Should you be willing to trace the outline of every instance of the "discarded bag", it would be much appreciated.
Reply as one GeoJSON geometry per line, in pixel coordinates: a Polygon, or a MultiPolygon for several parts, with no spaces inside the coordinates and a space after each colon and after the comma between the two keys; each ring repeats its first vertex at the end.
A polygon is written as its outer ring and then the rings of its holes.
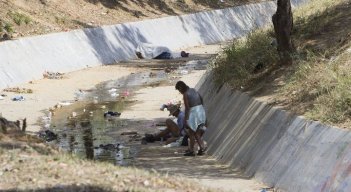
{"type": "Polygon", "coordinates": [[[105,118],[110,117],[118,117],[122,114],[118,112],[108,111],[104,113],[104,116],[105,118]]]}

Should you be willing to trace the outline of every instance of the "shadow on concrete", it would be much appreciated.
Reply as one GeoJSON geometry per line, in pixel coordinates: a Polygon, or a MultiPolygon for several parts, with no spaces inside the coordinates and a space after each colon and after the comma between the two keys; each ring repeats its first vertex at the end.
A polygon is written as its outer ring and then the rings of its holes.
{"type": "Polygon", "coordinates": [[[204,156],[188,157],[183,156],[184,152],[188,147],[180,147],[168,148],[162,147],[159,142],[155,142],[147,145],[143,145],[139,153],[136,158],[134,165],[135,167],[150,170],[156,170],[160,172],[175,175],[180,175],[192,178],[203,179],[214,179],[218,178],[225,179],[231,178],[246,179],[250,179],[250,177],[243,176],[239,171],[231,168],[227,165],[222,164],[213,158],[207,155],[204,156]]]}
{"type": "MultiPolygon", "coordinates": [[[[246,18],[250,18],[250,14],[257,13],[257,6],[266,6],[264,5],[255,5],[237,9],[235,12],[231,10],[223,10],[224,12],[220,14],[213,12],[205,12],[192,15],[179,17],[179,20],[182,24],[183,30],[188,34],[196,33],[200,36],[202,44],[212,44],[225,41],[238,37],[244,34],[243,32],[251,29],[256,24],[252,24],[252,21],[246,21],[246,18]],[[225,21],[222,20],[226,17],[225,21]],[[220,29],[217,27],[222,26],[220,29]]],[[[127,23],[114,26],[110,26],[99,28],[89,29],[85,29],[84,32],[88,38],[95,54],[98,57],[102,64],[108,64],[115,63],[116,61],[127,60],[121,58],[136,58],[135,53],[135,49],[140,42],[147,43],[149,39],[136,27],[132,24],[127,23]]],[[[168,46],[167,43],[159,42],[156,44],[161,45],[168,46]]],[[[87,24],[81,23],[79,25],[85,25],[87,24]]]]}
{"type": "Polygon", "coordinates": [[[112,26],[110,30],[104,30],[103,28],[85,29],[84,32],[93,48],[94,53],[99,60],[103,64],[109,64],[114,63],[119,60],[124,60],[120,58],[131,58],[135,57],[135,49],[139,42],[147,42],[146,38],[140,33],[139,29],[131,27],[126,26],[125,23],[117,26],[112,26]],[[119,40],[123,40],[123,44],[121,41],[119,40]]]}
{"type": "MultiPolygon", "coordinates": [[[[255,102],[250,98],[244,94],[235,94],[231,91],[220,91],[216,94],[217,90],[208,91],[206,94],[200,90],[200,92],[203,96],[206,110],[212,113],[208,116],[209,128],[205,135],[205,139],[210,143],[209,152],[215,156],[220,162],[224,162],[230,164],[232,168],[242,171],[247,177],[253,177],[260,166],[266,159],[270,157],[271,150],[286,131],[291,117],[284,115],[276,110],[271,110],[271,107],[259,102],[255,102]],[[226,102],[222,102],[206,106],[212,100],[224,100],[224,97],[226,102]],[[232,110],[239,108],[242,103],[248,104],[241,106],[241,110],[232,110]],[[255,115],[249,116],[246,114],[258,114],[259,111],[259,116],[255,115]],[[235,105],[228,105],[230,103],[235,105]]],[[[209,78],[205,83],[210,83],[211,78],[209,78]]]]}

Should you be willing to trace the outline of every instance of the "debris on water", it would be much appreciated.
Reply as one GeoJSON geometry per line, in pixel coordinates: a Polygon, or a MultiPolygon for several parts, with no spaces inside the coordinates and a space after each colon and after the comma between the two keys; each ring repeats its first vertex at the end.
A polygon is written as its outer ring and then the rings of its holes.
{"type": "Polygon", "coordinates": [[[75,91],[75,100],[79,100],[83,99],[86,94],[83,90],[79,89],[76,93],[75,91]]]}
{"type": "Polygon", "coordinates": [[[118,150],[119,150],[120,146],[120,144],[118,143],[116,144],[107,144],[103,145],[105,144],[101,144],[97,147],[93,147],[96,149],[100,149],[98,148],[111,151],[118,150]]]}
{"type": "Polygon", "coordinates": [[[72,117],[76,117],[77,115],[77,113],[76,112],[72,112],[71,118],[72,117]]]}
{"type": "Polygon", "coordinates": [[[122,132],[121,135],[135,135],[139,134],[135,131],[130,131],[126,132],[122,132]]]}
{"type": "Polygon", "coordinates": [[[120,95],[117,93],[111,93],[111,95],[110,93],[111,97],[118,97],[120,95]]]}
{"type": "Polygon", "coordinates": [[[110,94],[113,93],[117,92],[117,89],[116,88],[112,88],[109,90],[108,91],[110,94]]]}
{"type": "Polygon", "coordinates": [[[53,132],[49,130],[43,130],[45,131],[40,131],[39,133],[39,137],[43,139],[48,142],[52,141],[57,139],[57,134],[56,134],[53,132]]]}
{"type": "Polygon", "coordinates": [[[104,116],[105,118],[110,117],[118,117],[122,114],[118,112],[108,111],[104,113],[104,116]]]}
{"type": "Polygon", "coordinates": [[[131,93],[127,90],[123,92],[123,97],[128,97],[130,94],[131,93]]]}

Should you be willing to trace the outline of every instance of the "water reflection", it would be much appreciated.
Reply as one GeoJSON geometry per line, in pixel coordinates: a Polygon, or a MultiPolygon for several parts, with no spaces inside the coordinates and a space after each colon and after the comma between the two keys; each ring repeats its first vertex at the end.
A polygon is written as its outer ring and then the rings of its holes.
{"type": "MultiPolygon", "coordinates": [[[[51,125],[51,129],[58,134],[57,145],[62,149],[68,152],[73,153],[80,157],[95,160],[108,161],[115,164],[126,165],[133,157],[137,150],[135,147],[127,146],[130,144],[124,141],[120,135],[112,134],[111,133],[128,125],[128,120],[119,118],[120,116],[106,115],[107,111],[118,113],[122,112],[128,106],[134,103],[131,98],[136,90],[144,86],[156,85],[167,82],[167,75],[161,70],[156,72],[145,72],[132,74],[124,78],[112,81],[108,81],[97,85],[95,90],[81,91],[80,89],[78,101],[73,103],[72,105],[66,106],[57,110],[52,118],[51,125]]],[[[135,138],[142,137],[135,135],[135,138]]]]}
{"type": "MultiPolygon", "coordinates": [[[[115,80],[104,82],[97,85],[95,89],[89,90],[79,90],[76,94],[78,101],[71,102],[73,104],[57,109],[51,119],[50,130],[54,131],[58,135],[58,139],[54,142],[63,150],[74,154],[80,157],[94,160],[105,161],[120,165],[127,165],[133,160],[133,156],[138,152],[138,145],[132,145],[130,140],[137,141],[141,136],[136,134],[129,137],[128,141],[115,131],[129,126],[130,121],[126,119],[122,119],[117,116],[108,116],[104,115],[107,111],[123,113],[123,110],[130,105],[133,104],[132,97],[135,91],[145,86],[174,85],[178,78],[169,78],[167,73],[163,70],[150,70],[145,72],[131,74],[126,77],[115,80]]],[[[197,62],[189,62],[189,65],[178,68],[178,71],[174,74],[185,74],[192,70],[206,66],[206,62],[195,61],[197,62]]]]}

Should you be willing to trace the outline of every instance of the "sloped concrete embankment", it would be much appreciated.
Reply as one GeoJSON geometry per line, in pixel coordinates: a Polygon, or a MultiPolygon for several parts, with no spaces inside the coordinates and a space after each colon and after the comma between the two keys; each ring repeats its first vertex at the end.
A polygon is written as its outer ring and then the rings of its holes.
{"type": "MultiPolygon", "coordinates": [[[[212,44],[228,40],[239,37],[256,27],[262,26],[268,23],[275,10],[275,2],[265,2],[258,4],[254,4],[220,10],[211,11],[181,16],[175,16],[109,26],[59,33],[23,38],[17,40],[0,42],[0,89],[29,81],[35,79],[40,79],[45,70],[53,72],[67,72],[81,69],[87,66],[95,66],[103,64],[109,64],[124,60],[132,59],[136,57],[134,51],[139,42],[145,42],[166,46],[174,50],[182,48],[206,44],[212,44]]],[[[296,4],[307,0],[294,0],[293,3],[296,4]]]]}
{"type": "Polygon", "coordinates": [[[310,121],[297,116],[293,116],[283,110],[277,109],[256,100],[243,93],[232,91],[224,86],[219,88],[214,85],[210,78],[203,78],[203,82],[198,84],[199,90],[204,97],[208,116],[209,128],[205,136],[209,144],[209,153],[215,156],[222,162],[229,163],[232,167],[242,171],[246,176],[251,176],[273,187],[286,191],[351,191],[351,135],[349,131],[326,126],[314,121],[310,121]]]}

